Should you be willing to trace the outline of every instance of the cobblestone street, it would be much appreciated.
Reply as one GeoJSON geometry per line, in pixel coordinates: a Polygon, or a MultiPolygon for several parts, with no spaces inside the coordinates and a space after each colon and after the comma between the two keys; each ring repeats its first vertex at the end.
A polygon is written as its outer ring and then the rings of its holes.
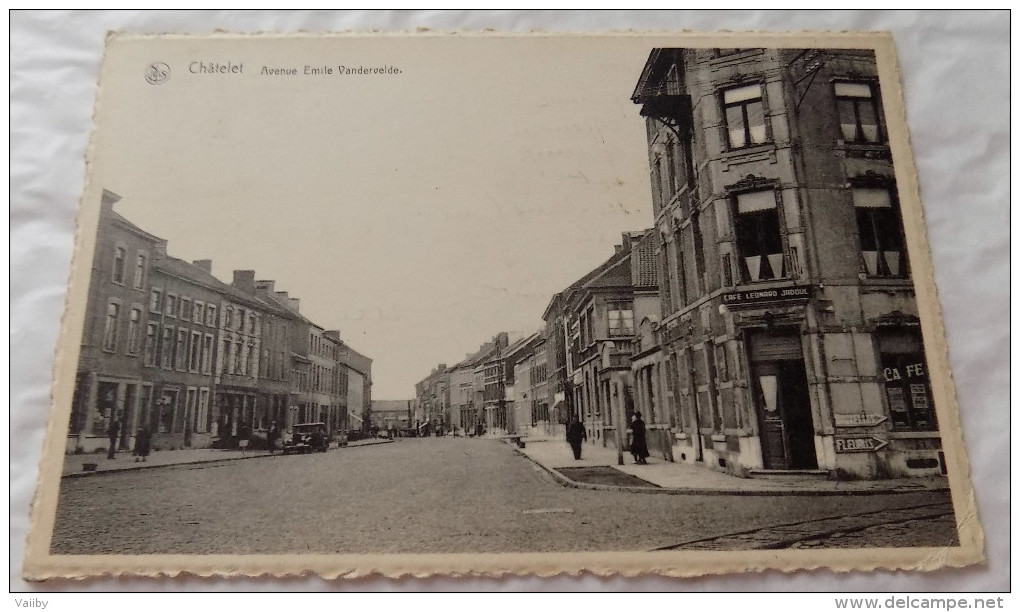
{"type": "Polygon", "coordinates": [[[927,492],[887,495],[802,497],[705,495],[660,495],[565,488],[502,441],[428,437],[357,449],[332,450],[324,454],[264,457],[221,463],[178,466],[63,480],[52,547],[53,553],[179,554],[469,552],[527,552],[602,550],[647,550],[667,548],[736,549],[784,546],[827,546],[830,535],[834,546],[941,546],[956,543],[949,493],[927,492]],[[758,539],[745,535],[761,528],[781,525],[783,533],[767,528],[758,539]]]}

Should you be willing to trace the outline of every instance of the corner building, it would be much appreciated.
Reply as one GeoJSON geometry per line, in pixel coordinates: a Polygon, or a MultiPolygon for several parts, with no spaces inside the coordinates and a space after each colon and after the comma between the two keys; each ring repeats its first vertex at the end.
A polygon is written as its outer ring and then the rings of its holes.
{"type": "Polygon", "coordinates": [[[760,471],[824,471],[841,477],[870,479],[945,473],[898,201],[874,54],[861,50],[756,49],[653,49],[631,97],[646,120],[655,223],[662,317],[652,330],[662,350],[657,384],[672,415],[673,458],[745,476],[760,471]]]}

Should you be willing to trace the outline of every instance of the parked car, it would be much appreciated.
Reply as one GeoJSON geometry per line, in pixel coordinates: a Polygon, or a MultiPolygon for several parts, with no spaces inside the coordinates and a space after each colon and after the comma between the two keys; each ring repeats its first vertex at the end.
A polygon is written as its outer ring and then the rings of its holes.
{"type": "Polygon", "coordinates": [[[284,440],[283,449],[283,454],[314,452],[312,451],[324,452],[328,449],[329,441],[326,425],[320,422],[295,424],[292,428],[292,433],[289,439],[284,440]]]}

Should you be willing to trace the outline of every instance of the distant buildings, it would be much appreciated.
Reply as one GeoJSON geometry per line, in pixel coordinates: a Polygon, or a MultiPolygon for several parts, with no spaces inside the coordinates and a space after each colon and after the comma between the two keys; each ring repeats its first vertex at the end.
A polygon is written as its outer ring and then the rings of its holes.
{"type": "Polygon", "coordinates": [[[371,426],[373,431],[377,431],[381,435],[385,434],[391,437],[402,436],[413,431],[414,423],[413,400],[373,400],[371,412],[371,426]]]}
{"type": "Polygon", "coordinates": [[[119,447],[128,448],[140,427],[149,430],[154,448],[236,447],[239,439],[263,440],[274,423],[285,431],[297,422],[324,422],[332,436],[360,426],[371,408],[371,361],[346,345],[337,332],[324,330],[299,314],[299,301],[275,290],[274,281],[257,281],[253,270],[237,270],[229,285],[211,275],[211,260],[188,262],[167,255],[165,241],[138,228],[112,209],[120,197],[104,190],[68,436],[67,452],[89,452],[109,446],[108,433],[114,420],[119,424],[119,447]]]}

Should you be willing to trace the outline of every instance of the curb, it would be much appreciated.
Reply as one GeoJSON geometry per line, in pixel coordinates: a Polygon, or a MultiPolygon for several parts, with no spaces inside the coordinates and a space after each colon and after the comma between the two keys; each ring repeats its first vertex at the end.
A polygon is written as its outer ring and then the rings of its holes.
{"type": "MultiPolygon", "coordinates": [[[[185,466],[190,466],[208,464],[216,464],[242,460],[275,457],[282,457],[283,455],[279,453],[270,454],[266,453],[258,454],[254,453],[248,456],[219,458],[154,465],[134,465],[127,467],[93,471],[89,472],[74,472],[62,475],[60,479],[72,479],[90,477],[134,471],[185,466]]],[[[354,449],[376,445],[393,443],[393,440],[380,440],[371,443],[359,444],[354,446],[340,447],[330,450],[354,449]]]]}
{"type": "Polygon", "coordinates": [[[887,495],[919,493],[950,492],[949,486],[927,489],[912,489],[908,490],[898,489],[884,490],[876,489],[854,490],[775,489],[765,490],[686,488],[654,487],[634,487],[618,485],[609,485],[578,482],[539,462],[517,448],[511,447],[513,451],[540,467],[562,486],[576,489],[665,495],[734,496],[846,496],[887,495]]]}

